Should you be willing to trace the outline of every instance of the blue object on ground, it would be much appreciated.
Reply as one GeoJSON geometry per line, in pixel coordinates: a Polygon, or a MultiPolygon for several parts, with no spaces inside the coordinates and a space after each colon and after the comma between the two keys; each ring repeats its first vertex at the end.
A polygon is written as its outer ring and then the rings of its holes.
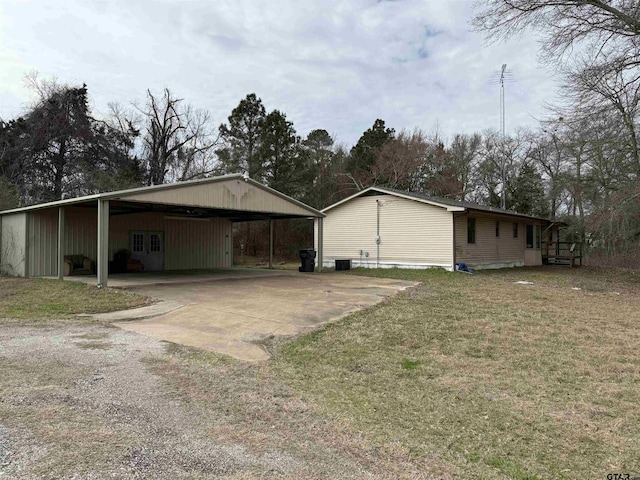
{"type": "Polygon", "coordinates": [[[461,271],[469,273],[473,273],[473,268],[472,270],[469,266],[462,262],[458,262],[460,263],[456,263],[456,269],[457,271],[461,271]]]}

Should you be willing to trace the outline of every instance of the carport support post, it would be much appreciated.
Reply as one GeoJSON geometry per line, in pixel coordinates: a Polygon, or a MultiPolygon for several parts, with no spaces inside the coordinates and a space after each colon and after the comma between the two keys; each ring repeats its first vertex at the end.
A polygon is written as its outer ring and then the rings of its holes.
{"type": "Polygon", "coordinates": [[[318,243],[317,247],[318,253],[317,252],[318,260],[318,271],[322,273],[323,267],[323,218],[319,216],[318,221],[318,243]]]}
{"type": "Polygon", "coordinates": [[[97,283],[98,287],[107,287],[108,277],[108,250],[109,228],[109,200],[98,200],[97,231],[97,283]]]}
{"type": "Polygon", "coordinates": [[[273,221],[271,218],[269,221],[269,269],[273,269],[273,263],[274,243],[274,232],[273,221]]]}
{"type": "Polygon", "coordinates": [[[64,233],[65,229],[65,213],[63,207],[58,207],[58,219],[57,252],[57,274],[59,280],[63,280],[64,270],[64,251],[65,237],[64,233]]]}

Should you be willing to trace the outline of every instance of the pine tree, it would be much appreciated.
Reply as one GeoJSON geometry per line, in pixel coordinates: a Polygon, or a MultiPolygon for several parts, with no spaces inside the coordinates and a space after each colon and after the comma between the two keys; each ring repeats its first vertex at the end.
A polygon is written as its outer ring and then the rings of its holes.
{"type": "Polygon", "coordinates": [[[349,161],[347,165],[347,172],[353,175],[357,175],[359,171],[370,172],[376,162],[376,153],[383,145],[394,138],[395,134],[395,130],[391,128],[386,128],[384,120],[378,119],[374,122],[372,127],[365,131],[358,141],[356,145],[351,149],[349,161]]]}
{"type": "Polygon", "coordinates": [[[293,123],[287,120],[285,115],[278,110],[274,110],[266,116],[261,126],[259,157],[264,169],[265,178],[269,186],[281,192],[294,197],[302,196],[303,187],[301,180],[305,170],[302,164],[303,158],[300,154],[299,138],[296,134],[293,123]]]}
{"type": "Polygon", "coordinates": [[[546,199],[542,177],[533,164],[529,162],[525,162],[520,167],[518,176],[511,181],[509,187],[508,208],[522,214],[546,217],[548,214],[548,204],[546,199]]]}
{"type": "Polygon", "coordinates": [[[226,146],[217,152],[223,168],[227,173],[246,171],[250,177],[258,181],[264,181],[265,171],[265,166],[260,154],[262,128],[266,115],[265,109],[260,98],[251,93],[239,103],[228,118],[228,125],[222,124],[219,128],[219,132],[226,146]]]}

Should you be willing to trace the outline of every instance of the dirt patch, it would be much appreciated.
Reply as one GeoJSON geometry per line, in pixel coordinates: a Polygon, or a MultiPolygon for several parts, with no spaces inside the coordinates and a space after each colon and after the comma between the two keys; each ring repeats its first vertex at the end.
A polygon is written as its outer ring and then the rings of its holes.
{"type": "Polygon", "coordinates": [[[0,474],[2,473],[2,469],[8,465],[11,459],[11,449],[12,443],[8,434],[4,428],[0,424],[0,474]]]}
{"type": "Polygon", "coordinates": [[[258,367],[215,354],[177,346],[110,327],[62,323],[52,327],[4,327],[0,331],[0,452],[0,477],[29,479],[52,478],[128,478],[142,479],[209,478],[383,478],[420,477],[418,467],[412,464],[407,451],[399,451],[396,456],[384,455],[344,424],[328,422],[312,405],[274,377],[266,366],[258,367]],[[84,343],[108,343],[111,348],[77,348],[84,343]]]}
{"type": "Polygon", "coordinates": [[[84,334],[76,335],[72,338],[76,338],[86,340],[101,340],[105,339],[109,337],[109,334],[104,332],[99,332],[95,333],[88,333],[84,334]]]}
{"type": "Polygon", "coordinates": [[[83,349],[92,349],[107,350],[111,348],[112,344],[107,342],[93,341],[89,341],[85,342],[76,342],[76,346],[83,349]]]}

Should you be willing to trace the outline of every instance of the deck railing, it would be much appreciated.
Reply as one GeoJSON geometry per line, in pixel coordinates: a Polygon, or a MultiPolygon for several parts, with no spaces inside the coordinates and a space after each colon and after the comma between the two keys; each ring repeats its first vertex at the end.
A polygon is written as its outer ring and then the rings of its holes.
{"type": "Polygon", "coordinates": [[[582,243],[578,242],[542,242],[542,247],[543,263],[559,265],[566,265],[570,267],[575,267],[578,263],[581,267],[583,254],[582,243]]]}

